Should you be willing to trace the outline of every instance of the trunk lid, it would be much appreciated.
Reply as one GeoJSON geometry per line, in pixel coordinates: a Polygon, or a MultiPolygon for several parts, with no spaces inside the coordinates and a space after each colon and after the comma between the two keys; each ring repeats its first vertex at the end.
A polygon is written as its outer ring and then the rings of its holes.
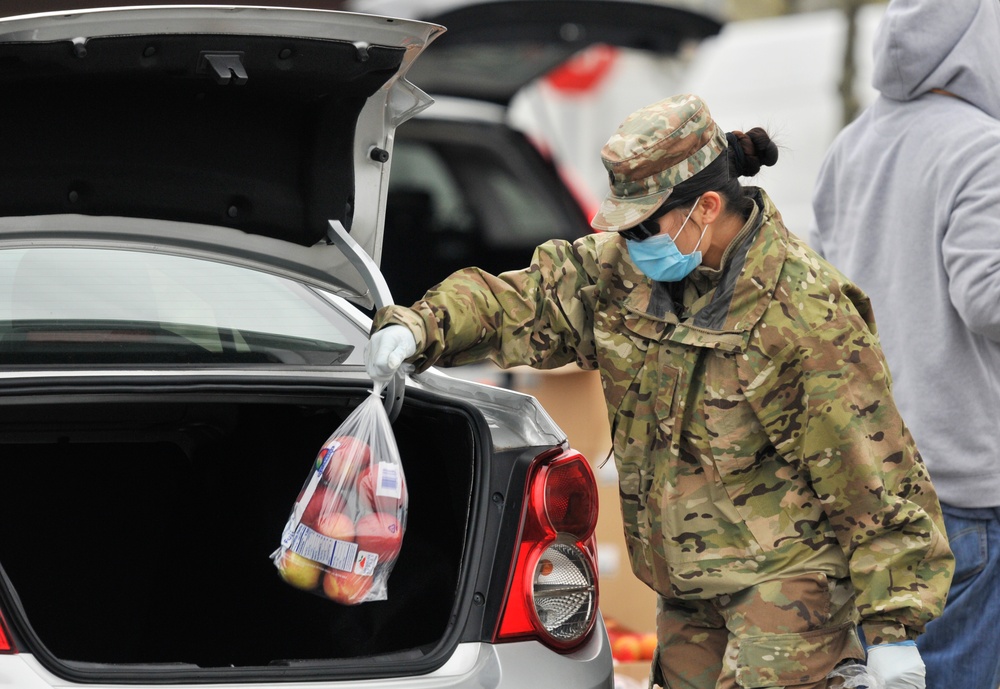
{"type": "Polygon", "coordinates": [[[571,56],[592,45],[599,44],[650,51],[663,55],[674,55],[689,41],[697,41],[719,33],[721,24],[709,16],[659,3],[615,0],[501,0],[472,3],[420,18],[447,27],[447,31],[412,69],[409,79],[432,95],[472,98],[507,105],[522,88],[568,60],[571,56]]]}
{"type": "Polygon", "coordinates": [[[258,267],[272,257],[275,271],[347,296],[367,308],[377,303],[370,263],[340,256],[344,238],[377,262],[380,254],[387,179],[395,127],[430,104],[431,99],[403,78],[413,61],[443,29],[429,23],[323,10],[221,6],[154,6],[24,15],[0,20],[0,88],[5,97],[0,119],[5,154],[0,161],[0,216],[115,216],[180,221],[178,234],[155,234],[118,223],[95,232],[89,223],[61,222],[58,232],[42,221],[6,222],[0,229],[0,242],[8,245],[45,240],[71,245],[90,242],[133,243],[162,250],[217,255],[230,262],[258,267]]]}

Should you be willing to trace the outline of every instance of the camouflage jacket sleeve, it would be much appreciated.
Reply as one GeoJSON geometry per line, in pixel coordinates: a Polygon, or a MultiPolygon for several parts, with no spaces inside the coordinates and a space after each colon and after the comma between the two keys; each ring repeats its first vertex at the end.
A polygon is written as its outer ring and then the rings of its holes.
{"type": "Polygon", "coordinates": [[[890,391],[890,376],[876,337],[857,313],[843,313],[789,342],[757,370],[746,371],[747,397],[777,450],[809,482],[827,517],[847,558],[857,594],[857,605],[868,644],[913,638],[943,609],[953,570],[953,559],[946,539],[940,505],[917,449],[897,410],[890,391]]]}
{"type": "Polygon", "coordinates": [[[475,267],[457,271],[429,291],[411,307],[392,306],[381,309],[374,319],[373,332],[389,324],[401,324],[409,327],[417,342],[417,354],[409,360],[419,372],[434,364],[449,366],[490,360],[502,367],[528,365],[537,368],[554,368],[574,361],[583,368],[596,369],[592,320],[593,280],[588,272],[594,270],[593,238],[585,237],[572,244],[564,240],[554,240],[537,247],[529,267],[495,276],[475,267]]]}

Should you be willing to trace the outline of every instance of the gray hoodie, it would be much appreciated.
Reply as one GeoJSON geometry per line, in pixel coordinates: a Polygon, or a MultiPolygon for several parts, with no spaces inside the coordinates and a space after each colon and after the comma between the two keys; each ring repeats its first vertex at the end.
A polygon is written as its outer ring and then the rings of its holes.
{"type": "Polygon", "coordinates": [[[821,168],[813,197],[817,226],[814,241],[822,254],[869,293],[894,384],[894,397],[927,465],[942,502],[961,507],[1000,506],[1000,0],[892,0],[876,33],[874,85],[881,94],[873,105],[837,136],[821,168]],[[936,94],[932,89],[946,90],[955,96],[936,94]]]}

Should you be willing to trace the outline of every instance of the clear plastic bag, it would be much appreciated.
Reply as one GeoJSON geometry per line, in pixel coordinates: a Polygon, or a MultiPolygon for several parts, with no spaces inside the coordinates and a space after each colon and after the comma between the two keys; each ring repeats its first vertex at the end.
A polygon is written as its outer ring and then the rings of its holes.
{"type": "Polygon", "coordinates": [[[827,678],[834,681],[828,683],[828,686],[838,689],[885,689],[883,681],[869,670],[866,665],[859,662],[841,663],[827,678]]]}
{"type": "Polygon", "coordinates": [[[282,578],[291,585],[345,605],[387,599],[387,579],[401,549],[406,522],[408,499],[404,474],[391,425],[380,396],[384,384],[376,383],[370,396],[351,413],[321,447],[283,530],[280,547],[270,555],[282,578]]]}

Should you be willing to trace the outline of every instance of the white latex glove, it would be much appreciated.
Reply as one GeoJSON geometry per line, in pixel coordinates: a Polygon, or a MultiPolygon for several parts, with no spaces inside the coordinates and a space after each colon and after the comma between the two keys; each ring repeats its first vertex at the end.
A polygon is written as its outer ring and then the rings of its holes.
{"type": "Polygon", "coordinates": [[[411,332],[407,327],[400,325],[390,325],[379,330],[373,334],[365,350],[365,360],[367,373],[376,381],[384,382],[390,380],[402,365],[404,360],[416,353],[416,342],[411,332]]]}
{"type": "Polygon", "coordinates": [[[871,672],[882,679],[885,689],[925,689],[925,666],[917,647],[913,641],[882,644],[869,647],[867,665],[871,672]]]}

